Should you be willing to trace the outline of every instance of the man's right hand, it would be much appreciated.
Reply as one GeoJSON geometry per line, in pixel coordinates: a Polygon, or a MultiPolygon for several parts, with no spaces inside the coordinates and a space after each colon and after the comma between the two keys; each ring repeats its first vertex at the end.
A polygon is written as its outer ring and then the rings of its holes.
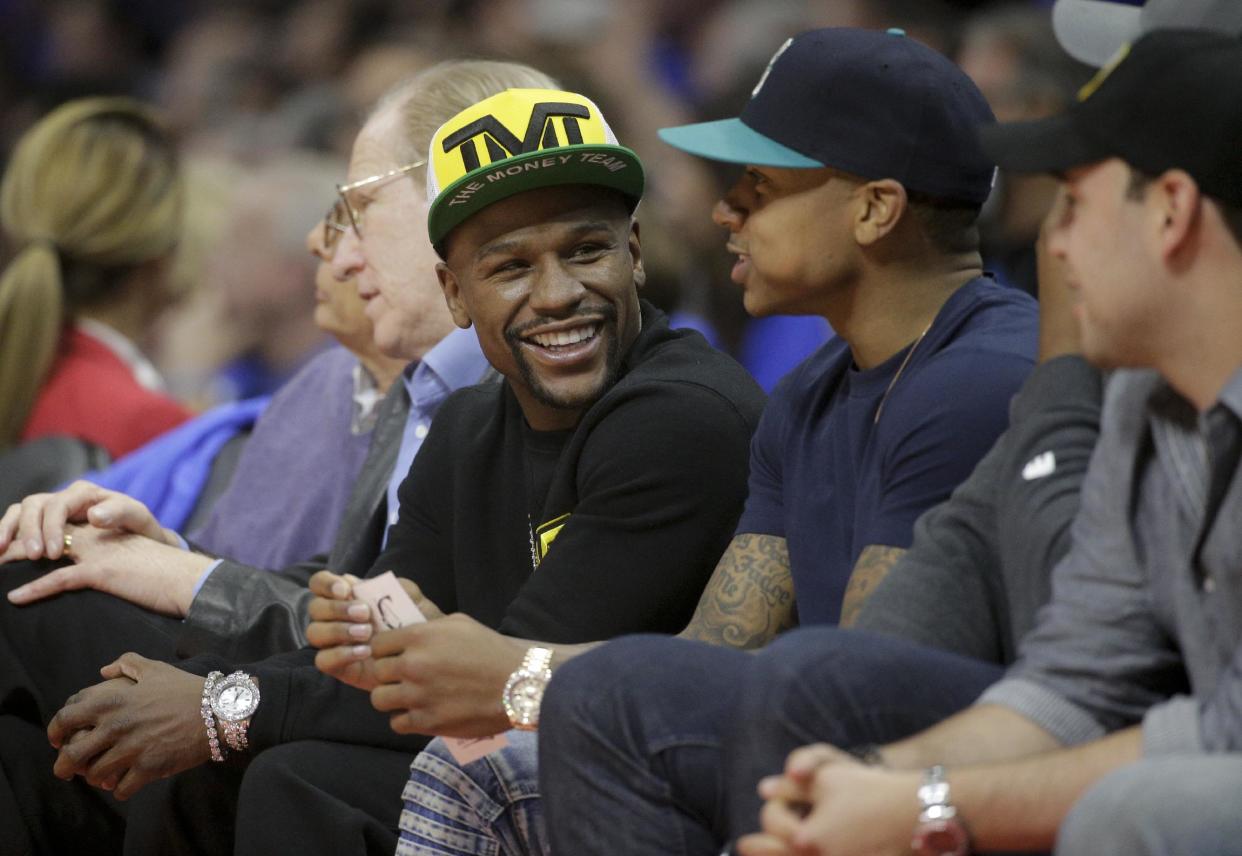
{"type": "Polygon", "coordinates": [[[59,559],[65,554],[64,539],[67,523],[87,523],[99,529],[131,533],[173,546],[181,546],[175,534],[161,526],[150,511],[140,502],[122,493],[103,488],[89,482],[79,480],[63,490],[55,493],[33,494],[19,503],[11,505],[0,520],[0,564],[23,559],[59,559]]]}

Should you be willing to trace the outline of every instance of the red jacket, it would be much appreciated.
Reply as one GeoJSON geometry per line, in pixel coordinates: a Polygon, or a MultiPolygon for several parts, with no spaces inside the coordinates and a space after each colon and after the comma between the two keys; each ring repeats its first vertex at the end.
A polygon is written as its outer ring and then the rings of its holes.
{"type": "Polygon", "coordinates": [[[69,328],[65,332],[48,378],[40,390],[21,437],[25,441],[55,434],[74,436],[106,449],[115,460],[189,418],[192,413],[172,398],[140,385],[129,366],[105,344],[77,328],[69,328]]]}

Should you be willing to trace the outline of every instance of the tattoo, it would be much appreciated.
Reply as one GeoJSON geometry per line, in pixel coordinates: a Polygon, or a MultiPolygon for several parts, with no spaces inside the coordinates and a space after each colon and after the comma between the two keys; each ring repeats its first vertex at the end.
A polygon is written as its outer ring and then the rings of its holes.
{"type": "Polygon", "coordinates": [[[851,574],[843,600],[840,622],[840,626],[848,627],[853,625],[865,601],[885,577],[901,556],[907,551],[903,548],[875,545],[869,545],[862,550],[851,574]]]}
{"type": "Polygon", "coordinates": [[[793,584],[785,539],[768,535],[742,534],[735,537],[718,564],[682,637],[743,649],[762,647],[782,632],[796,625],[793,584]]]}

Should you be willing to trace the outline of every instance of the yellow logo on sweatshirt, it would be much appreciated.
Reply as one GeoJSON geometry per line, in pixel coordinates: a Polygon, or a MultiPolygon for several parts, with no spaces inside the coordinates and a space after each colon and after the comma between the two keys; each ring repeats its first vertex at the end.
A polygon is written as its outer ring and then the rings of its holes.
{"type": "Polygon", "coordinates": [[[541,562],[547,554],[551,545],[558,535],[571,515],[570,513],[566,513],[542,524],[535,531],[538,548],[538,554],[541,562]]]}

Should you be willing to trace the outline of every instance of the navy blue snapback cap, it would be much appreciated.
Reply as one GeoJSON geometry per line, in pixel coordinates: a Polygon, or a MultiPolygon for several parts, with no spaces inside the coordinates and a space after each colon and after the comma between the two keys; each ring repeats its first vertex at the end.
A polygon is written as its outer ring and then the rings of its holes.
{"type": "Polygon", "coordinates": [[[675,147],[704,158],[735,163],[794,168],[832,167],[868,179],[893,178],[913,192],[970,203],[985,202],[993,183],[994,165],[978,143],[978,127],[996,122],[988,104],[973,82],[950,60],[896,29],[881,31],[850,28],[827,28],[809,31],[787,40],[775,53],[739,118],[661,129],[658,136],[675,147]]]}

